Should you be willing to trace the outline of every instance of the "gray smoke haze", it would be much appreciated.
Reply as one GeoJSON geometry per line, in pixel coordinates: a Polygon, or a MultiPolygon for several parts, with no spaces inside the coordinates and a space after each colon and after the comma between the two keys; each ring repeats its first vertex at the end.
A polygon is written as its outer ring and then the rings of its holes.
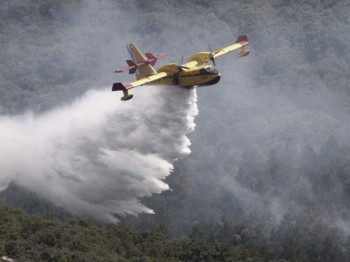
{"type": "Polygon", "coordinates": [[[97,218],[106,221],[117,220],[113,215],[136,214],[143,212],[151,213],[152,210],[139,203],[139,198],[161,192],[170,188],[162,181],[173,171],[173,162],[189,154],[190,141],[185,135],[194,130],[194,118],[197,113],[196,100],[196,89],[186,90],[179,89],[146,87],[134,93],[137,97],[128,103],[121,102],[117,96],[108,90],[90,91],[72,104],[40,115],[29,113],[13,117],[1,116],[0,121],[0,146],[1,150],[0,161],[0,181],[1,189],[5,189],[11,181],[36,193],[55,204],[73,213],[97,218]]]}
{"type": "MultiPolygon", "coordinates": [[[[198,105],[200,113],[196,118],[197,130],[191,136],[192,154],[178,163],[179,168],[178,177],[187,176],[187,187],[194,188],[187,197],[181,198],[183,206],[171,213],[168,209],[164,210],[163,219],[171,225],[173,234],[189,233],[196,222],[214,218],[217,222],[225,215],[233,220],[246,221],[252,217],[265,226],[268,232],[273,227],[278,227],[288,215],[294,219],[302,219],[303,215],[311,217],[315,223],[323,221],[348,233],[350,217],[347,203],[339,196],[339,192],[347,192],[345,183],[350,177],[347,168],[350,158],[349,152],[350,104],[348,78],[349,72],[349,56],[340,56],[339,52],[350,54],[348,46],[341,46],[343,51],[334,47],[334,43],[344,41],[341,37],[350,35],[349,23],[343,22],[349,8],[343,5],[335,6],[334,9],[311,6],[305,11],[294,8],[292,3],[280,8],[277,1],[232,2],[231,9],[220,9],[221,1],[213,2],[196,14],[191,8],[184,10],[179,7],[166,14],[166,30],[155,33],[158,39],[164,39],[164,45],[181,49],[185,55],[206,50],[209,42],[214,50],[235,40],[239,34],[248,34],[251,54],[243,58],[237,58],[232,54],[216,59],[216,67],[222,74],[221,80],[216,86],[198,88],[198,105]],[[326,24],[334,29],[332,33],[324,39],[321,27],[326,24]],[[336,165],[342,171],[334,172],[336,165]],[[235,24],[246,25],[239,29],[235,24]],[[338,188],[333,185],[335,180],[338,184],[338,188]],[[307,14],[307,20],[301,16],[307,14]],[[333,15],[338,14],[339,21],[333,15]]],[[[162,17],[155,17],[154,21],[164,25],[162,17]]]]}
{"type": "MultiPolygon", "coordinates": [[[[252,213],[259,220],[272,226],[278,226],[286,214],[298,215],[309,212],[309,208],[317,203],[323,208],[313,214],[315,221],[325,221],[334,226],[348,228],[350,215],[346,205],[341,206],[337,198],[330,188],[324,188],[324,192],[317,192],[315,173],[333,168],[326,152],[331,152],[333,144],[326,142],[333,138],[339,147],[349,147],[350,109],[349,85],[339,86],[332,85],[319,75],[322,65],[339,74],[340,79],[345,79],[350,71],[347,63],[343,64],[339,71],[330,66],[335,59],[326,52],[324,60],[330,64],[313,64],[306,60],[306,56],[311,57],[323,40],[310,46],[306,40],[303,23],[298,22],[297,9],[289,21],[281,10],[267,3],[260,2],[261,12],[256,12],[254,18],[254,27],[249,35],[251,54],[247,57],[237,60],[229,56],[216,61],[218,69],[222,74],[222,80],[215,88],[198,88],[199,98],[198,105],[201,113],[196,120],[198,128],[192,140],[194,153],[183,163],[196,175],[192,178],[203,187],[203,194],[215,195],[217,200],[207,199],[209,208],[205,211],[207,217],[213,217],[218,220],[225,215],[247,219],[252,213]],[[324,203],[318,198],[321,194],[330,195],[329,201],[324,203]],[[299,37],[302,47],[294,45],[295,37],[299,37]],[[205,143],[207,150],[197,149],[201,142],[205,143]],[[315,163],[315,154],[323,161],[315,163]],[[344,220],[335,223],[334,219],[340,217],[344,220]],[[190,160],[198,172],[191,168],[190,160]],[[210,174],[203,170],[211,170],[210,174]],[[226,205],[221,204],[226,201],[226,205]]],[[[315,27],[322,24],[327,11],[310,9],[309,27],[315,27]]],[[[337,158],[341,159],[339,166],[347,165],[350,156],[346,150],[337,149],[337,158]]],[[[342,24],[331,21],[335,24],[334,31],[350,34],[349,24],[342,24]]],[[[325,50],[332,50],[331,42],[325,44],[325,50]]],[[[329,172],[330,178],[337,175],[329,172]]],[[[344,171],[344,177],[349,177],[348,173],[344,171]]]]}
{"type": "MultiPolygon", "coordinates": [[[[69,21],[69,26],[61,28],[54,33],[65,52],[58,57],[65,67],[56,72],[81,70],[91,83],[82,85],[86,88],[109,85],[117,79],[111,72],[122,65],[127,57],[125,44],[134,41],[143,52],[171,52],[170,56],[159,62],[155,68],[168,62],[180,62],[182,53],[185,58],[199,51],[208,51],[208,43],[213,50],[230,44],[241,34],[247,34],[250,41],[250,56],[237,59],[233,53],[216,60],[217,69],[222,73],[221,81],[215,86],[198,88],[198,106],[201,113],[196,118],[197,130],[190,136],[193,154],[178,162],[179,172],[194,184],[185,186],[193,190],[182,195],[183,201],[175,211],[164,204],[168,224],[183,226],[179,221],[185,221],[187,233],[196,221],[213,218],[218,221],[225,215],[235,220],[245,221],[252,216],[270,229],[281,224],[286,215],[292,214],[293,218],[307,214],[315,221],[324,220],[348,233],[350,217],[347,202],[339,202],[338,192],[346,192],[345,185],[337,191],[330,190],[332,179],[340,180],[335,172],[325,172],[334,169],[333,161],[341,168],[342,182],[350,181],[350,152],[343,148],[350,147],[349,86],[350,65],[349,38],[350,34],[349,7],[346,1],[311,1],[303,6],[298,3],[278,1],[192,1],[119,1],[119,8],[109,0],[97,1],[80,1],[78,8],[72,12],[65,10],[53,14],[57,21],[69,21]],[[323,188],[320,181],[326,181],[323,188]]],[[[78,179],[72,170],[82,161],[81,174],[89,166],[97,173],[106,171],[107,179],[119,161],[139,158],[135,153],[141,153],[146,172],[162,167],[149,190],[146,185],[150,181],[140,176],[119,176],[124,182],[114,191],[108,186],[105,193],[95,191],[86,185],[94,194],[95,199],[87,210],[102,206],[110,211],[107,207],[98,204],[112,195],[111,202],[116,199],[112,193],[121,190],[117,197],[134,194],[133,208],[125,209],[124,213],[136,213],[135,209],[150,212],[136,200],[167,188],[160,180],[168,174],[174,159],[186,154],[186,137],[173,136],[170,131],[179,120],[170,121],[182,104],[167,108],[168,115],[164,114],[166,124],[154,107],[159,105],[159,99],[165,103],[169,96],[151,97],[143,104],[142,97],[148,94],[142,87],[134,92],[146,92],[135,96],[123,114],[111,113],[108,121],[99,132],[106,134],[98,137],[96,131],[79,133],[71,132],[69,139],[79,144],[67,143],[66,155],[53,171],[74,181],[78,179]],[[147,183],[137,183],[139,191],[124,188],[130,179],[135,183],[141,180],[147,183]],[[157,155],[161,164],[148,166],[157,155]],[[94,143],[82,142],[82,136],[87,141],[92,139],[94,135],[94,143]],[[129,135],[126,137],[111,132],[116,131],[129,135]],[[158,139],[159,133],[167,139],[158,139]],[[158,128],[152,129],[150,123],[158,128]]],[[[28,115],[17,117],[22,120],[5,117],[1,121],[11,123],[14,128],[21,129],[20,123],[37,122],[41,119],[28,115]]],[[[9,175],[2,174],[2,189],[20,172],[16,170],[9,175]]],[[[75,199],[90,202],[87,190],[75,194],[75,199]]],[[[130,75],[118,75],[118,81],[130,82],[130,75]]],[[[123,172],[138,173],[130,164],[123,172]]],[[[188,131],[177,126],[176,132],[184,134],[188,131]]],[[[71,87],[63,101],[76,91],[71,87]]],[[[56,131],[57,146],[63,138],[56,131]]],[[[31,141],[23,138],[24,150],[31,141]]],[[[21,161],[30,162],[33,153],[21,161]]],[[[62,206],[64,201],[58,198],[53,200],[62,206]]],[[[21,46],[12,45],[17,51],[24,50],[21,46]]],[[[164,92],[183,92],[166,88],[164,92]]],[[[72,182],[73,193],[78,182],[72,182]]],[[[9,169],[18,166],[6,164],[9,169]]],[[[8,150],[12,154],[17,156],[17,152],[8,150]]],[[[114,97],[116,105],[119,98],[114,97]]]]}

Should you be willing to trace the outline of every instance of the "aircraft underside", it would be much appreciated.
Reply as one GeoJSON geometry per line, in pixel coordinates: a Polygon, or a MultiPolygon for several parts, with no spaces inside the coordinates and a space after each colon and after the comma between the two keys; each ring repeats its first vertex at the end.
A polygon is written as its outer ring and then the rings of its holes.
{"type": "Polygon", "coordinates": [[[191,75],[184,75],[179,78],[179,76],[175,75],[172,78],[171,76],[157,80],[147,84],[152,85],[156,84],[159,85],[168,85],[184,87],[203,86],[213,85],[219,82],[221,77],[220,73],[217,75],[208,75],[204,76],[198,75],[197,76],[191,75]]]}

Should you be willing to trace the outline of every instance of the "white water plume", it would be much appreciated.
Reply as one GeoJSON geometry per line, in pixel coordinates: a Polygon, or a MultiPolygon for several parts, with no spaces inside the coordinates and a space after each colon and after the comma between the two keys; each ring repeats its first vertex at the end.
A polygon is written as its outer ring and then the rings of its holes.
{"type": "Polygon", "coordinates": [[[197,113],[196,97],[196,89],[187,90],[168,87],[143,87],[134,91],[135,98],[126,102],[119,101],[121,94],[109,90],[90,91],[71,105],[36,116],[30,113],[14,117],[6,116],[0,117],[0,190],[4,189],[12,182],[37,193],[52,202],[75,214],[91,216],[106,221],[116,221],[115,215],[134,214],[145,212],[152,213],[153,211],[141,204],[138,199],[169,189],[168,185],[163,181],[172,171],[174,161],[190,153],[190,141],[185,135],[195,129],[194,118],[197,113]]]}

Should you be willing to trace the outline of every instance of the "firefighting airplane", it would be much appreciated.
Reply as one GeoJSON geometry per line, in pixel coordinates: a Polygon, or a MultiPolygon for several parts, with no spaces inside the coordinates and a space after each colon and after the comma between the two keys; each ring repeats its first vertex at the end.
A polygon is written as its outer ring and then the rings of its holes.
{"type": "Polygon", "coordinates": [[[117,73],[127,71],[131,74],[135,73],[137,69],[140,72],[136,74],[137,81],[124,85],[121,83],[114,83],[111,91],[123,91],[124,96],[120,99],[124,101],[130,99],[134,96],[127,91],[140,85],[151,84],[174,85],[182,87],[204,86],[216,84],[220,79],[221,75],[215,68],[215,58],[240,48],[238,55],[240,57],[247,56],[250,52],[243,47],[248,44],[248,40],[247,36],[243,35],[238,37],[235,43],[226,47],[217,50],[213,52],[203,52],[197,53],[188,58],[187,64],[178,64],[172,63],[161,67],[156,71],[153,67],[158,59],[162,58],[168,55],[168,53],[162,53],[157,56],[155,56],[150,53],[145,53],[146,57],[142,54],[135,44],[131,43],[128,50],[133,60],[125,60],[129,66],[115,71],[117,73]],[[210,64],[212,61],[213,65],[210,64]]]}

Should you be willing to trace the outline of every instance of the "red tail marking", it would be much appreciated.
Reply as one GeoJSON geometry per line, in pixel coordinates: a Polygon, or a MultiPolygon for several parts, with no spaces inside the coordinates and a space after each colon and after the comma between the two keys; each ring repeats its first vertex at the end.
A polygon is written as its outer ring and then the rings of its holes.
{"type": "Polygon", "coordinates": [[[129,66],[121,69],[116,70],[115,73],[119,73],[121,72],[128,71],[129,69],[129,74],[134,74],[137,68],[138,67],[144,65],[149,64],[152,66],[154,66],[155,65],[157,60],[164,57],[169,55],[169,53],[160,53],[159,55],[155,56],[151,53],[147,53],[145,54],[148,59],[145,61],[137,63],[131,60],[126,60],[126,61],[129,66]]]}

